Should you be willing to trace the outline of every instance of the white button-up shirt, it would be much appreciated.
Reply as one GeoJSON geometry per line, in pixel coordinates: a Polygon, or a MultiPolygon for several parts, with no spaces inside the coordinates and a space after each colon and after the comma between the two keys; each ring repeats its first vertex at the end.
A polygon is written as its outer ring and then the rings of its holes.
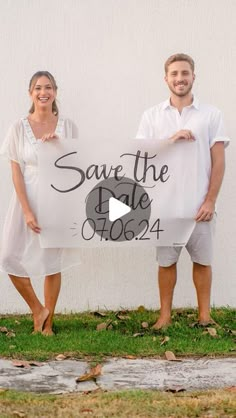
{"type": "Polygon", "coordinates": [[[172,106],[169,99],[145,111],[142,117],[136,137],[138,139],[145,139],[160,140],[167,139],[174,135],[177,131],[184,129],[191,130],[197,143],[198,157],[198,174],[197,197],[200,206],[203,202],[208,191],[211,168],[211,157],[210,148],[217,142],[223,142],[227,146],[230,139],[226,136],[221,112],[216,108],[210,105],[200,103],[198,99],[194,97],[192,104],[183,108],[181,114],[176,107],[172,106]]]}

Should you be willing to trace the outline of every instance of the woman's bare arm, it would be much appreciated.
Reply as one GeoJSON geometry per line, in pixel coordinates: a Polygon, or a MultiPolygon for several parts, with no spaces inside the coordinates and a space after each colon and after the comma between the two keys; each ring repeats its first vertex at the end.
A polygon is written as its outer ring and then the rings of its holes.
{"type": "Polygon", "coordinates": [[[34,232],[38,233],[40,232],[40,228],[37,221],[35,216],[29,204],[25,187],[25,185],[23,177],[19,164],[14,161],[11,161],[12,177],[13,182],[16,193],[21,205],[24,215],[26,223],[34,232]]]}

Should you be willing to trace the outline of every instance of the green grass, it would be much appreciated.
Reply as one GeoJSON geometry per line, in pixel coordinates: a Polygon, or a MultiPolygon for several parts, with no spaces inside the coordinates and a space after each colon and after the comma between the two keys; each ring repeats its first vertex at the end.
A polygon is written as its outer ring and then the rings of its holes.
{"type": "Polygon", "coordinates": [[[35,418],[40,417],[56,417],[60,418],[71,417],[82,417],[87,416],[95,418],[126,418],[154,418],[158,417],[179,418],[224,418],[235,417],[236,403],[235,392],[226,389],[222,390],[201,391],[188,393],[188,392],[173,394],[163,392],[138,390],[113,392],[105,393],[101,391],[95,392],[88,394],[70,394],[57,396],[47,395],[40,395],[10,391],[0,393],[0,418],[19,417],[35,418]]]}
{"type": "Polygon", "coordinates": [[[118,319],[114,312],[106,312],[106,318],[96,317],[93,313],[88,313],[61,315],[56,315],[54,328],[56,335],[52,337],[47,337],[40,335],[31,335],[32,329],[32,320],[29,315],[15,316],[0,316],[0,327],[6,327],[14,332],[15,336],[9,337],[4,333],[0,333],[0,356],[12,358],[22,358],[30,360],[45,360],[54,358],[58,354],[63,353],[72,357],[79,358],[88,357],[96,361],[108,356],[127,356],[148,357],[163,356],[166,350],[172,351],[178,356],[226,355],[235,354],[235,344],[236,336],[232,331],[235,327],[236,310],[225,308],[212,309],[212,316],[219,325],[217,329],[217,337],[213,337],[208,334],[203,334],[203,328],[191,328],[190,325],[197,320],[197,312],[191,309],[179,309],[173,311],[172,321],[173,325],[166,330],[158,333],[153,332],[150,328],[156,319],[157,312],[145,310],[139,311],[130,311],[120,314],[124,317],[128,316],[128,319],[118,319]],[[111,320],[113,328],[109,330],[96,331],[97,324],[111,320]],[[149,329],[142,329],[141,322],[148,322],[149,329]],[[164,336],[169,336],[169,341],[161,346],[164,336]],[[132,337],[138,332],[144,333],[144,336],[132,337]]]}

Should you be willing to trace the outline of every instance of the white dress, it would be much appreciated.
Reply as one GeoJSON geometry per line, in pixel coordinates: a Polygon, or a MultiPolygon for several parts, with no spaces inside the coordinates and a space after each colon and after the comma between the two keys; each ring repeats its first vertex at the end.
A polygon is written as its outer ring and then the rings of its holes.
{"type": "MultiPolygon", "coordinates": [[[[79,249],[65,249],[58,248],[48,249],[44,249],[40,247],[39,238],[39,234],[35,233],[26,225],[23,212],[15,191],[14,191],[7,214],[3,231],[3,237],[0,256],[0,270],[9,274],[21,277],[40,276],[53,274],[80,263],[79,249]]],[[[22,118],[12,125],[1,147],[0,154],[8,157],[8,159],[19,163],[24,179],[26,191],[30,206],[37,218],[38,167],[37,156],[37,149],[40,140],[36,140],[27,118],[22,118]]],[[[55,133],[61,138],[72,138],[72,124],[71,120],[59,118],[55,133]]]]}

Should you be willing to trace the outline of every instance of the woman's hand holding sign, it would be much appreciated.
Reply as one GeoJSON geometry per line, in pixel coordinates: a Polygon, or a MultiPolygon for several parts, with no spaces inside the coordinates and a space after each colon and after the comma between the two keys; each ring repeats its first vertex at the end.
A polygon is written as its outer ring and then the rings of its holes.
{"type": "Polygon", "coordinates": [[[41,142],[50,141],[54,139],[58,139],[60,137],[54,133],[56,132],[52,133],[44,134],[41,139],[43,141],[41,142]]]}

